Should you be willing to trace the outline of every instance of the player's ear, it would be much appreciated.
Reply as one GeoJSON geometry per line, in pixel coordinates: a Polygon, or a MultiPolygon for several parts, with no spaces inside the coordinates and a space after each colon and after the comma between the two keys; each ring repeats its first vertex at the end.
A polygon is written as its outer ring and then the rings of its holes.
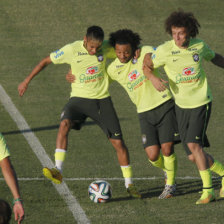
{"type": "Polygon", "coordinates": [[[84,36],[84,42],[87,42],[87,38],[88,37],[84,36]]]}

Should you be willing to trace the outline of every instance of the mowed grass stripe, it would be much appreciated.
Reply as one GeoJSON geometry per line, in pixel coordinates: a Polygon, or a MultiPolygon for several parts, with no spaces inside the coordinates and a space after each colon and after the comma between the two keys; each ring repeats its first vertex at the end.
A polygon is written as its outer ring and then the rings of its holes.
{"type": "MultiPolygon", "coordinates": [[[[66,202],[76,221],[81,224],[81,223],[85,224],[90,223],[90,222],[85,213],[74,196],[71,193],[68,187],[64,181],[62,184],[58,185],[52,183],[58,192],[66,202]]],[[[0,84],[0,88],[1,102],[4,107],[14,121],[17,125],[20,131],[27,129],[31,129],[27,123],[24,118],[17,109],[11,100],[11,99],[5,91],[3,87],[0,84]]],[[[30,132],[24,132],[22,133],[33,151],[43,166],[52,167],[54,166],[53,163],[46,153],[45,149],[43,147],[38,139],[32,131],[30,132]]]]}

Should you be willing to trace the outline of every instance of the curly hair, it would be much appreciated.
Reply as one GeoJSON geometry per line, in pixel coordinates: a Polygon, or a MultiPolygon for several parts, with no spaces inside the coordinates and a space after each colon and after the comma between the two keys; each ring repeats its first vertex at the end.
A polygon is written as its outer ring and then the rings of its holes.
{"type": "Polygon", "coordinates": [[[91,39],[103,41],[104,39],[104,32],[102,28],[98,26],[92,26],[88,27],[86,35],[86,37],[91,39]]]}
{"type": "Polygon", "coordinates": [[[110,45],[113,47],[115,47],[116,44],[130,44],[133,52],[139,47],[141,40],[141,39],[138,33],[134,33],[132,30],[126,29],[121,29],[115,32],[111,33],[110,32],[109,41],[110,45]]]}
{"type": "Polygon", "coordinates": [[[194,17],[193,13],[189,12],[184,12],[183,10],[179,10],[172,13],[170,15],[166,20],[165,23],[165,29],[168,34],[172,35],[172,27],[185,27],[189,36],[194,38],[199,32],[200,25],[196,18],[194,17]]]}

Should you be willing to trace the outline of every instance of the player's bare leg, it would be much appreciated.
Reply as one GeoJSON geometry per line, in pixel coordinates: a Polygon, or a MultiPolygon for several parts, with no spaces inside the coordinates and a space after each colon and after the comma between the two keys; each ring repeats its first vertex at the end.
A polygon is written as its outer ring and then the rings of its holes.
{"type": "Polygon", "coordinates": [[[130,165],[129,155],[128,150],[123,140],[119,139],[113,139],[111,138],[109,139],[116,151],[118,160],[121,167],[122,173],[125,180],[125,186],[130,196],[136,198],[141,198],[141,194],[139,194],[133,183],[132,178],[133,174],[132,173],[132,168],[130,165]]]}
{"type": "Polygon", "coordinates": [[[62,121],[61,122],[59,128],[56,142],[55,159],[55,168],[51,168],[45,167],[43,168],[43,172],[44,176],[53,181],[54,183],[59,184],[62,182],[62,170],[63,162],[64,162],[67,149],[68,139],[68,134],[71,128],[71,121],[66,119],[62,121]]]}

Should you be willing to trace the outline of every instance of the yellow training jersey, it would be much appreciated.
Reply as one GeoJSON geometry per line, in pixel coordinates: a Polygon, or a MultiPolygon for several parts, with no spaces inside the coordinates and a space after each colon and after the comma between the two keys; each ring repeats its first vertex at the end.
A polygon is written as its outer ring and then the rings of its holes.
{"type": "Polygon", "coordinates": [[[212,100],[212,95],[209,87],[207,81],[206,75],[202,67],[202,59],[209,60],[214,59],[215,54],[202,40],[196,39],[191,39],[190,43],[188,48],[184,49],[177,47],[174,40],[168,41],[158,47],[152,57],[155,69],[163,65],[169,80],[170,88],[175,99],[177,105],[182,108],[195,108],[205,104],[212,100]]]}
{"type": "Polygon", "coordinates": [[[9,156],[10,156],[10,154],[4,138],[2,134],[0,132],[0,161],[9,156]]]}
{"type": "MultiPolygon", "coordinates": [[[[153,48],[149,46],[143,46],[141,49],[141,54],[137,61],[131,60],[127,63],[121,63],[118,58],[116,59],[109,65],[107,70],[108,74],[112,80],[115,80],[124,87],[133,103],[136,105],[138,113],[144,112],[155,108],[171,98],[171,93],[167,90],[163,92],[158,92],[154,87],[151,82],[144,76],[142,68],[145,54],[153,52],[153,48]]],[[[156,70],[154,75],[158,76],[158,72],[156,70]]]]}
{"type": "Polygon", "coordinates": [[[109,46],[109,42],[105,41],[103,43],[100,50],[94,55],[89,55],[88,52],[83,45],[83,41],[76,41],[73,43],[69,44],[54,52],[50,54],[50,58],[54,64],[61,64],[65,63],[71,65],[72,74],[74,74],[76,78],[75,82],[71,84],[71,88],[72,88],[70,96],[73,97],[79,97],[93,99],[101,99],[109,96],[108,87],[109,89],[109,82],[107,74],[105,68],[106,58],[109,57],[115,58],[115,54],[113,48],[109,46]]]}

